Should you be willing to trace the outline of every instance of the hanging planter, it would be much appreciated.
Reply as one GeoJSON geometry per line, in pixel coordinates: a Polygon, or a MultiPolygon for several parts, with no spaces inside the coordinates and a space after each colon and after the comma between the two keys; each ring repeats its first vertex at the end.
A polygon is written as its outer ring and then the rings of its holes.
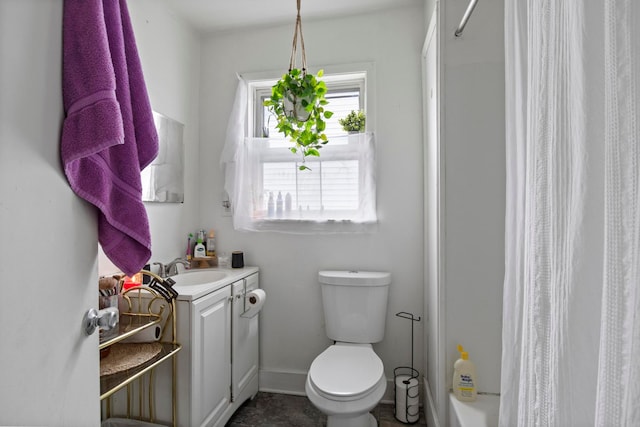
{"type": "Polygon", "coordinates": [[[324,132],[326,128],[326,120],[334,114],[324,108],[329,103],[325,98],[327,91],[326,85],[321,79],[324,70],[319,70],[316,76],[307,72],[306,63],[306,55],[302,33],[300,11],[300,0],[297,0],[297,16],[292,48],[289,70],[272,88],[272,94],[270,99],[264,101],[264,105],[273,113],[277,120],[276,129],[290,139],[295,144],[290,149],[293,154],[299,153],[302,157],[303,165],[299,166],[300,170],[310,169],[304,163],[307,156],[321,156],[319,151],[329,140],[324,132]],[[298,42],[298,34],[300,38],[302,69],[296,68],[296,54],[298,42]]]}

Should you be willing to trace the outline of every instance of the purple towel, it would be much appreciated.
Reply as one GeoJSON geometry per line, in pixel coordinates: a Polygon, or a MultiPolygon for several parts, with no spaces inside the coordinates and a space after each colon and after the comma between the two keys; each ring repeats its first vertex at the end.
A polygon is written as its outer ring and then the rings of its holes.
{"type": "Polygon", "coordinates": [[[142,193],[140,171],[154,159],[158,151],[157,136],[125,0],[65,0],[63,23],[63,97],[66,114],[62,132],[61,155],[66,176],[74,193],[98,207],[98,229],[99,241],[106,255],[126,274],[133,275],[147,263],[151,255],[151,241],[147,213],[141,197],[142,193]]]}

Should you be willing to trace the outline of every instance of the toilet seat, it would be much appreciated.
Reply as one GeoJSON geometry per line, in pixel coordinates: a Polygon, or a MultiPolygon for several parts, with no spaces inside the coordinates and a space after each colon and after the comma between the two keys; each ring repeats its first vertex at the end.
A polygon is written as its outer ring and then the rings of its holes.
{"type": "Polygon", "coordinates": [[[370,345],[344,344],[337,344],[329,347],[314,360],[310,368],[308,377],[311,384],[317,393],[327,399],[341,401],[348,401],[361,399],[377,388],[384,373],[383,363],[373,350],[370,345]]]}

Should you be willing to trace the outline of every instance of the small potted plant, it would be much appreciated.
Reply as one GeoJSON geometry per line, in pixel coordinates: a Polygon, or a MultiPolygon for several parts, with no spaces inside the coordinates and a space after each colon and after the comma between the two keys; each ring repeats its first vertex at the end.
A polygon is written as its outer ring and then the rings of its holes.
{"type": "Polygon", "coordinates": [[[366,119],[364,111],[361,110],[356,112],[357,111],[352,110],[347,116],[339,120],[339,124],[342,126],[343,130],[349,133],[359,133],[364,132],[366,119]]]}
{"type": "MultiPolygon", "coordinates": [[[[325,98],[327,90],[326,85],[320,78],[323,74],[323,70],[318,71],[317,75],[307,73],[305,69],[292,68],[273,86],[271,98],[264,101],[264,105],[268,107],[277,120],[276,128],[295,143],[290,149],[293,154],[300,152],[304,160],[306,156],[319,156],[319,149],[328,142],[327,136],[324,132],[326,128],[326,120],[334,114],[323,107],[329,103],[325,98]]],[[[308,169],[305,165],[301,165],[300,170],[308,169]]]]}

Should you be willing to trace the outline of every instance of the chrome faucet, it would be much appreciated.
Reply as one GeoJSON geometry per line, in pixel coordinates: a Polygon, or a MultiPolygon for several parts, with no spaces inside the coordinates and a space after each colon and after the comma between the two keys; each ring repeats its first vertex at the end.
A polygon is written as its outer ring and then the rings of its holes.
{"type": "Polygon", "coordinates": [[[167,264],[166,265],[160,262],[154,262],[153,265],[158,265],[159,270],[158,275],[162,278],[166,278],[178,274],[178,270],[177,265],[182,264],[186,268],[190,268],[190,263],[186,259],[178,257],[172,261],[167,264]]]}
{"type": "Polygon", "coordinates": [[[158,275],[162,278],[167,278],[166,271],[164,264],[160,262],[153,262],[153,265],[158,265],[159,267],[158,275]]]}
{"type": "Polygon", "coordinates": [[[189,268],[190,266],[190,262],[183,258],[179,257],[168,263],[165,267],[165,272],[166,276],[165,277],[176,275],[178,274],[178,269],[177,265],[182,264],[185,268],[189,268]]]}

